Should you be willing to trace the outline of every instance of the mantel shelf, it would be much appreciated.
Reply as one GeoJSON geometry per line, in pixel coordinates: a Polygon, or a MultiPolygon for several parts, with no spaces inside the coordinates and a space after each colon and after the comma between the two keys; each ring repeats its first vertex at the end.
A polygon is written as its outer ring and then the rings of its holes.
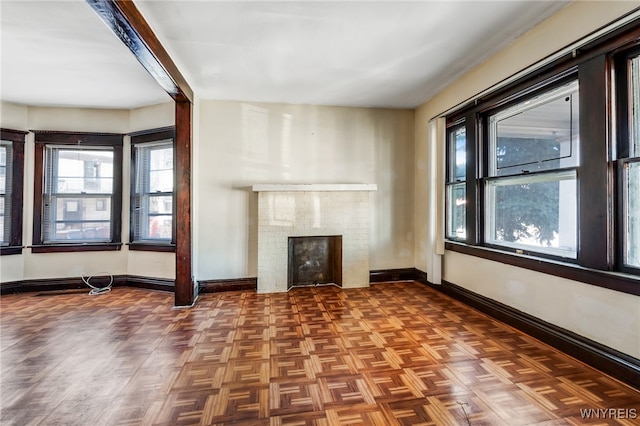
{"type": "Polygon", "coordinates": [[[377,191],[377,184],[256,184],[251,188],[255,192],[306,192],[329,191],[377,191]]]}

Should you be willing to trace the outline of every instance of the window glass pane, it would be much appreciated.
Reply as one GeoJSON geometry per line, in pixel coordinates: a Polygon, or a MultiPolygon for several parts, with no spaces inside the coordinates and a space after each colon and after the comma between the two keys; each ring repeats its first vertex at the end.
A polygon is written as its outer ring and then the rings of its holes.
{"type": "Polygon", "coordinates": [[[45,241],[68,240],[90,240],[107,241],[111,239],[110,225],[111,209],[111,198],[81,197],[53,197],[47,203],[50,207],[45,210],[46,225],[45,230],[45,241]]]}
{"type": "Polygon", "coordinates": [[[625,176],[624,190],[625,196],[625,246],[625,264],[634,267],[640,267],[640,163],[636,162],[627,164],[625,176]]]}
{"type": "Polygon", "coordinates": [[[60,223],[54,224],[50,224],[50,229],[47,229],[46,234],[48,238],[44,241],[49,242],[53,241],[66,242],[77,241],[86,242],[91,241],[100,242],[109,241],[111,232],[110,229],[110,222],[81,222],[83,223],[68,224],[60,223]]]}
{"type": "Polygon", "coordinates": [[[572,83],[502,111],[490,117],[492,151],[491,160],[491,176],[497,176],[577,166],[577,145],[579,137],[578,108],[578,82],[572,83]]]}
{"type": "Polygon", "coordinates": [[[507,246],[568,257],[576,257],[577,237],[577,192],[575,171],[531,176],[522,176],[490,181],[487,188],[487,217],[489,223],[487,227],[487,242],[507,246]]]}
{"type": "Polygon", "coordinates": [[[448,197],[447,203],[448,207],[447,218],[447,237],[458,239],[466,239],[466,184],[464,183],[448,185],[447,197],[448,197]]]}
{"type": "Polygon", "coordinates": [[[632,103],[632,131],[633,139],[630,148],[630,157],[640,157],[640,56],[631,60],[631,81],[632,103]]]}
{"type": "Polygon", "coordinates": [[[149,220],[148,235],[148,239],[157,239],[170,240],[172,236],[172,215],[156,215],[154,216],[150,216],[149,220]]]}
{"type": "Polygon", "coordinates": [[[173,191],[173,146],[168,146],[168,147],[152,149],[150,153],[150,192],[169,192],[173,191]]]}
{"type": "Polygon", "coordinates": [[[466,180],[466,129],[462,127],[451,132],[449,136],[450,144],[450,178],[452,182],[461,181],[466,180]]]}
{"type": "Polygon", "coordinates": [[[0,245],[9,245],[11,236],[11,204],[12,182],[12,163],[13,147],[12,142],[6,141],[0,142],[0,245]]]}
{"type": "Polygon", "coordinates": [[[50,180],[47,193],[57,194],[104,193],[111,193],[113,189],[113,151],[101,149],[68,149],[49,147],[47,154],[47,170],[50,180]]]}
{"type": "Polygon", "coordinates": [[[8,147],[4,144],[0,146],[0,194],[6,194],[6,185],[7,163],[7,157],[8,147]]]}
{"type": "MultiPolygon", "coordinates": [[[[4,230],[5,228],[5,197],[4,195],[0,195],[0,230],[4,230]]],[[[6,232],[0,232],[0,245],[6,245],[8,242],[8,236],[6,232]]]]}
{"type": "Polygon", "coordinates": [[[149,205],[149,214],[172,214],[172,196],[150,196],[149,205]]]}
{"type": "Polygon", "coordinates": [[[173,164],[173,140],[164,140],[162,141],[135,145],[135,191],[132,198],[132,225],[134,241],[145,240],[158,240],[171,241],[172,237],[173,195],[172,196],[174,179],[173,164]]]}

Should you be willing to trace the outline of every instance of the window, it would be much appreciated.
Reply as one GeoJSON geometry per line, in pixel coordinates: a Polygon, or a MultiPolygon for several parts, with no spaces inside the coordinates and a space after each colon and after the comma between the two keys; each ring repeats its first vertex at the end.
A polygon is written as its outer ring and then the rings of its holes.
{"type": "Polygon", "coordinates": [[[122,135],[84,134],[70,134],[50,132],[36,132],[36,187],[34,193],[34,251],[52,251],[116,249],[120,246],[122,135]]]}
{"type": "Polygon", "coordinates": [[[10,240],[11,222],[11,208],[12,178],[12,166],[13,160],[12,155],[13,151],[12,147],[13,143],[10,141],[1,141],[0,144],[0,227],[2,230],[0,237],[0,245],[7,246],[10,240]]]}
{"type": "Polygon", "coordinates": [[[138,133],[132,137],[132,168],[130,248],[136,250],[152,250],[173,251],[175,246],[174,205],[174,129],[164,129],[138,133]]]}
{"type": "Polygon", "coordinates": [[[448,165],[447,170],[447,183],[446,194],[447,214],[446,218],[447,224],[447,228],[446,236],[451,239],[460,240],[465,240],[466,236],[466,137],[466,129],[462,126],[458,126],[447,132],[447,161],[448,165]]]}
{"type": "Polygon", "coordinates": [[[0,144],[0,246],[2,255],[11,254],[18,254],[22,252],[22,198],[24,143],[26,132],[3,129],[0,144]]]}
{"type": "Polygon", "coordinates": [[[531,72],[479,95],[448,115],[446,196],[447,202],[446,249],[640,296],[640,146],[640,29],[635,20],[549,63],[532,65],[531,72]],[[458,146],[455,140],[463,135],[467,142],[458,146]],[[458,156],[466,158],[465,162],[457,160],[458,156]]]}
{"type": "Polygon", "coordinates": [[[621,260],[620,269],[631,272],[640,272],[640,49],[636,49],[622,55],[622,60],[619,66],[620,75],[619,94],[622,102],[621,109],[621,127],[618,150],[619,157],[618,161],[621,172],[619,176],[620,188],[619,194],[621,193],[619,208],[620,213],[618,222],[621,229],[619,241],[621,246],[619,251],[621,260]]]}
{"type": "Polygon", "coordinates": [[[485,239],[487,243],[511,248],[521,251],[533,251],[562,257],[575,258],[577,254],[577,177],[579,132],[578,127],[578,82],[575,81],[520,102],[513,106],[489,114],[489,167],[486,185],[485,239]]]}

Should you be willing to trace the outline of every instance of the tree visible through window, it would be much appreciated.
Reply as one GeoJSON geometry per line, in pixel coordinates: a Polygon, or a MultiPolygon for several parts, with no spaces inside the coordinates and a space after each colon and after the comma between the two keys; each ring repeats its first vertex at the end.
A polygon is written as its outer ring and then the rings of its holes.
{"type": "Polygon", "coordinates": [[[576,177],[578,134],[578,96],[577,81],[496,113],[489,118],[490,138],[491,147],[489,179],[487,185],[487,242],[570,257],[576,257],[577,235],[577,198],[576,177]]]}

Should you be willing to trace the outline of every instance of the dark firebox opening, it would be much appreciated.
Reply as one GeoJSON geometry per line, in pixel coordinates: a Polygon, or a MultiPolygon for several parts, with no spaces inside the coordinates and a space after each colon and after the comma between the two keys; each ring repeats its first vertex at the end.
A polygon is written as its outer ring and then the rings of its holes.
{"type": "Polygon", "coordinates": [[[288,237],[288,289],[300,286],[312,286],[331,283],[342,287],[342,236],[311,236],[307,237],[288,237]]]}

